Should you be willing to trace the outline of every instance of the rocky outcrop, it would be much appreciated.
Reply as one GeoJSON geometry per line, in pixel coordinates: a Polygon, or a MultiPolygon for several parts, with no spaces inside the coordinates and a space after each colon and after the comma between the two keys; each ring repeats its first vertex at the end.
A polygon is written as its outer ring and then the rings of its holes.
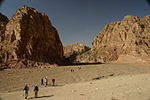
{"type": "MultiPolygon", "coordinates": [[[[93,63],[97,63],[97,61],[96,54],[91,50],[88,51],[76,56],[76,59],[74,61],[75,63],[84,64],[93,63]]],[[[103,61],[98,61],[101,62],[103,61]]]]}
{"type": "Polygon", "coordinates": [[[57,31],[52,25],[47,15],[46,14],[37,12],[34,8],[26,7],[28,6],[24,6],[22,7],[16,11],[16,14],[14,14],[6,26],[6,30],[4,36],[3,46],[1,51],[3,51],[3,52],[0,56],[0,62],[2,63],[6,63],[11,66],[14,66],[18,64],[18,62],[20,66],[28,66],[30,61],[32,63],[33,63],[38,66],[40,64],[35,62],[39,62],[52,64],[56,63],[57,64],[62,64],[63,54],[63,47],[61,42],[57,31]]]}
{"type": "Polygon", "coordinates": [[[96,61],[100,61],[102,58],[104,62],[117,61],[121,54],[122,55],[128,55],[138,57],[150,57],[150,16],[146,16],[143,18],[142,18],[135,16],[125,16],[123,20],[121,21],[113,22],[110,24],[106,25],[104,29],[93,39],[92,44],[92,50],[96,56],[96,61]]]}
{"type": "Polygon", "coordinates": [[[64,57],[66,58],[66,62],[69,63],[76,63],[77,62],[76,58],[77,56],[82,54],[90,50],[90,47],[84,45],[79,43],[74,43],[76,44],[72,44],[64,47],[64,57]]]}

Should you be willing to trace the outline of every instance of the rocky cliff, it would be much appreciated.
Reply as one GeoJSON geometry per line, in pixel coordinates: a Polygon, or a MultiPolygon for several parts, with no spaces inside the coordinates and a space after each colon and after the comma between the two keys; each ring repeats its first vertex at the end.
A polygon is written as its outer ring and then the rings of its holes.
{"type": "Polygon", "coordinates": [[[0,42],[2,42],[4,33],[5,33],[6,24],[7,24],[9,20],[8,19],[6,16],[0,13],[0,42]]]}
{"type": "Polygon", "coordinates": [[[95,36],[92,42],[92,50],[96,55],[97,62],[98,60],[99,62],[102,58],[104,62],[117,61],[121,54],[122,55],[128,55],[136,57],[145,58],[145,57],[148,58],[150,57],[150,16],[145,16],[144,18],[136,17],[138,16],[133,16],[129,15],[131,16],[125,16],[123,20],[121,21],[113,22],[105,26],[105,27],[99,34],[95,36]]]}
{"type": "MultiPolygon", "coordinates": [[[[19,67],[23,66],[28,67],[30,62],[34,63],[37,62],[47,63],[52,64],[57,63],[55,64],[60,64],[62,63],[63,55],[63,47],[61,42],[57,31],[52,25],[47,15],[46,14],[37,12],[34,8],[26,7],[28,6],[24,6],[19,9],[16,12],[12,17],[8,23],[7,22],[6,29],[4,35],[4,39],[2,42],[3,45],[1,51],[3,51],[0,56],[0,61],[1,63],[5,63],[9,66],[12,67],[16,67],[16,65],[18,66],[16,63],[20,63],[21,61],[21,66],[20,64],[19,67]]],[[[31,67],[32,65],[32,64],[30,65],[31,67]]]]}
{"type": "MultiPolygon", "coordinates": [[[[6,25],[8,22],[9,21],[7,17],[4,15],[0,13],[0,66],[4,65],[2,63],[2,58],[4,57],[3,52],[4,54],[3,50],[4,52],[3,48],[2,50],[3,46],[2,42],[4,39],[4,35],[6,27],[6,25]]],[[[0,69],[1,69],[1,68],[0,67],[0,69]]]]}

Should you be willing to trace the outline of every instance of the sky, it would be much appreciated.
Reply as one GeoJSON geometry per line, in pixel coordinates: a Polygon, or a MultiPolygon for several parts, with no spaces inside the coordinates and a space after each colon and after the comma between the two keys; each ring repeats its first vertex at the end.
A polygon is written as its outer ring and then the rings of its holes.
{"type": "Polygon", "coordinates": [[[17,9],[24,5],[34,8],[39,12],[43,12],[48,15],[50,20],[55,28],[56,28],[58,32],[63,45],[65,46],[71,44],[78,42],[79,42],[86,45],[91,46],[92,42],[92,39],[103,29],[105,25],[110,23],[113,21],[117,21],[122,20],[124,16],[129,15],[133,15],[141,17],[143,17],[147,15],[150,15],[150,7],[146,1],[147,0],[4,0],[4,1],[0,7],[0,12],[5,15],[10,19],[13,14],[15,14],[16,9],[17,9]]]}

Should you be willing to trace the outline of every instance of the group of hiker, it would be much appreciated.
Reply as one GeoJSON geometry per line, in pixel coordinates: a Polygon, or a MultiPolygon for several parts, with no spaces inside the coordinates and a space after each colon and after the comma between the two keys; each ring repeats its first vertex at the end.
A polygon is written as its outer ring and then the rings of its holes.
{"type": "MultiPolygon", "coordinates": [[[[46,77],[44,78],[42,78],[41,81],[41,85],[45,85],[45,87],[48,86],[48,78],[46,77]]],[[[55,79],[52,79],[52,86],[56,85],[55,84],[55,79]]]]}
{"type": "MultiPolygon", "coordinates": [[[[46,76],[45,78],[41,78],[41,86],[44,86],[45,84],[45,87],[48,86],[48,78],[46,76]]],[[[24,95],[25,99],[27,99],[29,90],[29,88],[28,84],[26,84],[23,90],[24,91],[24,95]]],[[[34,92],[34,97],[37,98],[38,97],[38,93],[39,89],[38,85],[35,85],[33,90],[34,92]]],[[[55,79],[52,79],[52,86],[56,85],[55,84],[55,79]]]]}
{"type": "MultiPolygon", "coordinates": [[[[45,85],[45,87],[48,86],[48,78],[46,77],[44,78],[42,78],[41,81],[41,85],[45,85]]],[[[52,79],[52,86],[56,85],[55,84],[55,79],[52,79]]]]}
{"type": "MultiPolygon", "coordinates": [[[[23,90],[24,91],[24,95],[25,99],[27,99],[29,90],[29,86],[26,84],[23,90]]],[[[35,86],[34,87],[34,94],[35,92],[34,97],[37,98],[38,96],[39,87],[37,85],[35,86]]]]}

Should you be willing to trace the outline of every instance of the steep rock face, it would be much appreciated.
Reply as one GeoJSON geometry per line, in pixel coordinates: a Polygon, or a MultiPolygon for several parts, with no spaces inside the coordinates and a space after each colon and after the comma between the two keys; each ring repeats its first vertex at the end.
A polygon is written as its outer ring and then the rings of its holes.
{"type": "Polygon", "coordinates": [[[69,64],[70,63],[76,62],[76,58],[79,54],[80,55],[85,52],[89,51],[91,49],[89,47],[79,43],[74,43],[76,44],[72,44],[64,47],[64,56],[69,64]]]}
{"type": "Polygon", "coordinates": [[[6,16],[0,13],[0,42],[2,42],[4,33],[5,33],[6,24],[7,24],[9,20],[8,19],[6,16]]]}
{"type": "Polygon", "coordinates": [[[92,44],[92,50],[96,55],[97,62],[98,61],[102,59],[105,61],[103,62],[116,61],[119,57],[121,55],[130,55],[138,57],[150,57],[150,16],[145,16],[144,18],[140,18],[136,16],[125,16],[123,20],[121,21],[113,22],[110,24],[106,25],[104,29],[93,39],[92,44]]]}
{"type": "Polygon", "coordinates": [[[1,64],[3,56],[4,58],[3,52],[4,54],[4,50],[2,49],[3,47],[2,42],[4,39],[4,35],[6,27],[6,25],[8,22],[9,21],[7,17],[4,15],[0,13],[0,66],[3,66],[1,64]]]}
{"type": "Polygon", "coordinates": [[[16,14],[14,14],[6,26],[6,30],[4,36],[3,46],[3,50],[6,51],[2,54],[3,56],[1,62],[3,63],[7,63],[15,61],[17,61],[17,62],[23,59],[25,59],[26,60],[22,60],[26,63],[30,61],[27,60],[38,62],[53,63],[61,64],[62,63],[63,55],[63,47],[58,34],[57,30],[54,28],[49,20],[48,16],[43,13],[40,13],[35,10],[35,9],[28,7],[24,6],[22,7],[16,11],[16,14]]]}

